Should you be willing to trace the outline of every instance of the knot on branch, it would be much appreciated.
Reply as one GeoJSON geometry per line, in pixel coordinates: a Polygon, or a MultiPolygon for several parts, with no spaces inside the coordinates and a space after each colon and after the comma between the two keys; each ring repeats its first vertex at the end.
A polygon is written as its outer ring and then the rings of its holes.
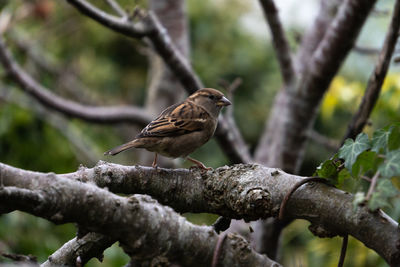
{"type": "Polygon", "coordinates": [[[243,262],[246,260],[246,256],[248,256],[250,251],[251,251],[251,247],[249,243],[242,237],[236,234],[230,233],[228,235],[228,239],[230,243],[230,244],[235,252],[235,257],[240,260],[237,262],[243,262]]]}
{"type": "Polygon", "coordinates": [[[311,224],[308,228],[312,234],[313,233],[316,236],[322,238],[330,238],[334,237],[338,235],[337,233],[334,233],[328,230],[321,225],[317,224],[311,224]]]}
{"type": "MultiPolygon", "coordinates": [[[[270,210],[272,209],[271,198],[269,191],[264,188],[259,187],[257,188],[253,188],[249,189],[243,199],[243,203],[239,203],[239,199],[237,202],[237,207],[235,204],[235,207],[243,209],[244,214],[252,214],[251,218],[245,218],[252,220],[253,215],[255,220],[256,219],[265,217],[266,211],[270,210]]],[[[240,210],[235,209],[238,211],[240,210]]]]}
{"type": "Polygon", "coordinates": [[[229,167],[225,166],[217,169],[212,176],[211,176],[205,181],[206,189],[205,195],[211,205],[215,207],[216,210],[222,210],[227,211],[221,215],[233,218],[243,218],[246,220],[254,220],[267,217],[271,214],[272,206],[271,194],[266,187],[260,187],[260,180],[264,178],[265,176],[264,170],[258,165],[254,164],[239,164],[229,167]]]}
{"type": "Polygon", "coordinates": [[[96,165],[94,168],[94,174],[93,178],[96,185],[103,188],[103,187],[107,187],[112,183],[119,183],[123,176],[123,171],[115,168],[112,168],[110,163],[100,160],[96,165]]]}

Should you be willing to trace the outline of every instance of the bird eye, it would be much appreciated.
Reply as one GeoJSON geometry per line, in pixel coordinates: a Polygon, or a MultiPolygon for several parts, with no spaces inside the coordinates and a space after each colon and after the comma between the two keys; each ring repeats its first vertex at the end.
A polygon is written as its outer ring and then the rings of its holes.
{"type": "Polygon", "coordinates": [[[209,95],[208,98],[212,100],[216,99],[215,98],[215,96],[213,95],[209,95]]]}

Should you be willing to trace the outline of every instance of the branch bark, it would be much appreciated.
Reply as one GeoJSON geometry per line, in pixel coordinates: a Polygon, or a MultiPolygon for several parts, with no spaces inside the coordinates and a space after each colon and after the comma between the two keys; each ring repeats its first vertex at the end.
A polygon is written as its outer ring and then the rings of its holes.
{"type": "Polygon", "coordinates": [[[273,39],[273,44],[275,51],[277,55],[283,81],[285,86],[289,88],[293,85],[296,78],[292,61],[290,47],[283,28],[278,15],[278,11],[273,0],[259,0],[262,7],[272,35],[273,39]]]}
{"type": "Polygon", "coordinates": [[[354,115],[343,140],[342,145],[347,138],[354,139],[363,129],[366,124],[374,106],[377,101],[385,78],[389,67],[391,58],[393,54],[398,37],[400,28],[400,1],[396,1],[388,31],[386,35],[384,43],[374,70],[369,79],[366,90],[361,103],[357,111],[354,115]]]}
{"type": "MultiPolygon", "coordinates": [[[[56,223],[76,222],[80,226],[90,231],[101,233],[120,242],[126,253],[135,259],[144,260],[160,256],[166,257],[170,262],[189,266],[205,266],[210,264],[218,237],[211,227],[194,225],[188,222],[170,208],[162,206],[148,196],[133,195],[128,198],[118,196],[106,190],[99,188],[91,183],[84,183],[71,179],[66,179],[59,175],[24,171],[1,164],[1,177],[4,185],[0,188],[0,207],[4,206],[11,210],[18,209],[47,219],[56,223]]],[[[243,238],[235,235],[229,235],[225,243],[221,255],[221,265],[226,266],[281,266],[263,255],[256,253],[243,238]]]]}
{"type": "MultiPolygon", "coordinates": [[[[320,101],[328,87],[332,79],[339,69],[344,59],[354,44],[357,36],[376,0],[344,0],[339,9],[335,18],[332,22],[321,40],[312,54],[310,60],[306,60],[304,64],[305,68],[301,68],[300,76],[294,91],[285,90],[281,90],[276,97],[273,108],[264,133],[256,151],[256,161],[265,164],[269,166],[280,167],[287,171],[296,173],[299,169],[304,155],[304,150],[308,131],[313,124],[315,119],[320,101]]],[[[314,45],[319,42],[313,42],[314,45]]]]}
{"type": "MultiPolygon", "coordinates": [[[[132,236],[145,232],[135,222],[128,234],[122,230],[128,228],[118,220],[124,218],[130,223],[138,221],[156,229],[161,225],[167,230],[168,221],[175,221],[176,215],[172,215],[167,208],[163,217],[159,215],[165,211],[161,206],[145,197],[133,196],[131,200],[116,196],[104,190],[100,191],[92,183],[116,193],[147,193],[158,199],[161,203],[169,205],[179,212],[204,212],[215,213],[232,218],[241,218],[248,220],[277,216],[281,202],[284,196],[302,177],[285,173],[278,169],[269,168],[258,165],[235,165],[231,167],[222,167],[206,174],[200,172],[183,169],[159,169],[137,166],[124,166],[101,162],[92,169],[82,168],[73,173],[59,175],[25,171],[0,163],[1,175],[4,186],[0,197],[1,203],[9,207],[18,208],[49,219],[62,222],[75,221],[92,231],[96,231],[115,237],[121,238],[129,244],[140,236],[132,236]],[[146,212],[140,209],[132,214],[130,201],[152,206],[146,212]],[[101,206],[102,214],[97,211],[97,205],[101,206]],[[123,231],[123,237],[117,234],[123,231]],[[146,218],[152,218],[150,223],[146,218]],[[94,227],[93,220],[97,220],[94,227]],[[115,228],[117,232],[109,230],[115,228]],[[154,212],[155,206],[158,211],[154,212]]],[[[321,237],[350,234],[378,253],[391,265],[400,265],[400,253],[397,245],[400,235],[397,223],[381,211],[373,213],[366,207],[359,207],[353,212],[353,195],[326,185],[311,183],[300,188],[293,194],[286,207],[286,217],[292,219],[299,218],[308,220],[312,223],[309,230],[321,237]]],[[[198,227],[190,226],[186,222],[180,225],[179,235],[199,236],[198,227]]],[[[142,246],[151,246],[156,239],[161,248],[166,240],[146,234],[141,240],[142,246]]],[[[216,235],[212,233],[213,241],[216,245],[216,235]]],[[[197,247],[202,242],[195,242],[197,247]]],[[[189,242],[183,239],[178,242],[189,242]]],[[[201,240],[207,242],[211,240],[201,240]]]]}
{"type": "Polygon", "coordinates": [[[101,261],[103,257],[103,251],[112,245],[116,241],[109,237],[98,233],[91,232],[87,234],[81,238],[76,237],[66,243],[49,257],[48,260],[41,265],[42,267],[59,266],[76,266],[76,261],[79,256],[81,261],[82,266],[86,264],[91,258],[96,257],[101,261]]]}

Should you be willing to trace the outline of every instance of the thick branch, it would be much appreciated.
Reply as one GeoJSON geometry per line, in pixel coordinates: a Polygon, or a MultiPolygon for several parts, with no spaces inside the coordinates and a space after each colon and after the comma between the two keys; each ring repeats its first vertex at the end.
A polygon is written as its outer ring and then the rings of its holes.
{"type": "MultiPolygon", "coordinates": [[[[60,199],[64,197],[64,193],[58,189],[57,185],[73,183],[74,186],[84,187],[86,191],[80,192],[65,192],[66,196],[84,196],[83,201],[89,205],[96,203],[106,205],[103,201],[109,201],[110,193],[103,192],[104,200],[91,199],[91,195],[94,189],[88,182],[93,182],[102,187],[107,187],[110,191],[118,193],[147,193],[158,199],[161,203],[169,205],[180,212],[204,212],[215,213],[232,218],[243,218],[248,221],[278,215],[280,204],[284,196],[302,177],[288,174],[276,169],[268,168],[258,165],[235,165],[231,167],[223,167],[202,175],[200,172],[183,169],[173,170],[134,166],[130,167],[101,162],[95,167],[90,169],[82,168],[74,173],[58,175],[26,171],[8,166],[4,164],[0,165],[3,182],[6,187],[17,186],[26,190],[39,190],[56,191],[60,199]],[[74,180],[86,182],[86,184],[78,183],[74,180]]],[[[382,212],[373,213],[369,212],[367,207],[360,207],[353,212],[353,196],[349,194],[324,184],[311,184],[300,187],[293,195],[286,208],[286,217],[292,219],[299,218],[309,220],[312,224],[311,229],[318,230],[313,232],[320,236],[322,232],[330,236],[350,234],[381,255],[389,264],[394,265],[400,264],[400,254],[396,245],[399,240],[398,224],[382,212]]],[[[41,199],[29,201],[25,200],[17,203],[40,208],[41,199]]],[[[102,225],[109,219],[101,217],[97,225],[102,225]]],[[[58,209],[52,207],[49,211],[53,217],[58,209]]],[[[89,224],[83,224],[91,230],[100,231],[89,224]]],[[[95,212],[84,208],[84,212],[95,212]]],[[[62,201],[53,199],[54,204],[62,201]]],[[[6,205],[16,203],[13,201],[6,205]]]]}
{"type": "Polygon", "coordinates": [[[285,35],[283,27],[281,23],[278,15],[278,11],[273,0],[259,0],[262,7],[270,29],[272,35],[274,48],[277,55],[282,77],[286,87],[293,85],[295,79],[295,75],[292,61],[290,47],[287,39],[285,35]]]}
{"type": "Polygon", "coordinates": [[[344,0],[320,0],[320,8],[314,22],[312,26],[307,30],[302,39],[301,45],[297,54],[295,63],[297,72],[303,73],[307,70],[309,62],[313,54],[323,38],[325,37],[326,32],[337,13],[338,8],[344,0]]]}
{"type": "Polygon", "coordinates": [[[351,122],[348,127],[347,133],[343,139],[342,144],[346,138],[354,138],[362,131],[379,96],[383,82],[388,70],[393,52],[398,38],[400,27],[400,1],[396,1],[388,31],[385,38],[384,44],[373,72],[369,79],[366,90],[358,110],[354,115],[351,122]]]}
{"type": "MultiPolygon", "coordinates": [[[[324,34],[322,39],[311,55],[310,59],[304,59],[304,63],[299,68],[299,79],[296,85],[296,89],[292,91],[280,91],[276,97],[266,130],[256,151],[256,161],[265,163],[269,166],[280,167],[291,172],[297,172],[301,165],[304,154],[304,150],[308,131],[313,124],[318,110],[319,104],[331,81],[334,76],[338,71],[345,58],[353,46],[358,35],[370,11],[377,0],[344,0],[337,12],[336,16],[324,34]]],[[[311,53],[306,49],[304,53],[311,53]]]]}
{"type": "MultiPolygon", "coordinates": [[[[218,237],[211,227],[194,225],[188,222],[170,208],[162,206],[148,196],[134,195],[127,198],[118,196],[92,184],[64,178],[53,174],[44,174],[20,170],[1,164],[1,173],[5,186],[0,189],[0,206],[6,206],[10,208],[25,211],[57,223],[75,222],[89,231],[98,232],[106,235],[113,239],[120,241],[126,253],[135,259],[144,260],[153,258],[162,255],[170,261],[186,266],[206,266],[210,264],[218,237]]],[[[247,242],[238,236],[230,235],[224,244],[221,260],[222,266],[281,266],[262,255],[252,250],[247,242]]]]}
{"type": "Polygon", "coordinates": [[[129,107],[99,107],[82,105],[76,102],[65,99],[54,94],[35,80],[18,65],[7,49],[2,37],[0,37],[0,60],[8,73],[25,91],[33,96],[44,105],[61,112],[67,115],[83,119],[88,121],[100,123],[114,123],[129,122],[142,125],[146,125],[152,118],[141,108],[129,107]]]}

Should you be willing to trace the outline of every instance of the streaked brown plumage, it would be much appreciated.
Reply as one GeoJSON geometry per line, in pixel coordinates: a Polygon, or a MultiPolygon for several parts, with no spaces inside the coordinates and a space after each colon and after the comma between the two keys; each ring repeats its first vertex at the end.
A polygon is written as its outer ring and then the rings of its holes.
{"type": "Polygon", "coordinates": [[[173,105],[167,108],[154,120],[147,125],[132,141],[112,149],[104,153],[106,155],[115,155],[125,150],[132,148],[143,148],[156,153],[152,167],[156,167],[157,153],[171,158],[184,157],[193,162],[199,167],[203,169],[207,169],[202,163],[187,156],[210,139],[214,133],[217,125],[219,113],[222,107],[232,104],[220,91],[210,88],[204,88],[194,93],[181,103],[173,105]]]}

